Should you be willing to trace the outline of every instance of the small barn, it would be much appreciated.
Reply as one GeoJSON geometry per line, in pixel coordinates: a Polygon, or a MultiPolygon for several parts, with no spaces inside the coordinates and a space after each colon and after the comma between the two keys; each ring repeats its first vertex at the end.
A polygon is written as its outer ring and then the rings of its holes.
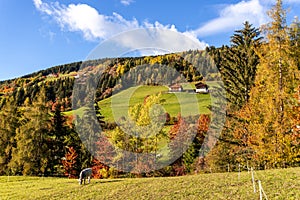
{"type": "Polygon", "coordinates": [[[200,93],[205,94],[209,93],[209,89],[207,88],[209,88],[207,84],[201,82],[196,84],[195,85],[196,89],[196,93],[200,93]]]}
{"type": "Polygon", "coordinates": [[[174,84],[174,85],[169,86],[169,92],[183,92],[183,88],[182,85],[178,84],[174,84]]]}

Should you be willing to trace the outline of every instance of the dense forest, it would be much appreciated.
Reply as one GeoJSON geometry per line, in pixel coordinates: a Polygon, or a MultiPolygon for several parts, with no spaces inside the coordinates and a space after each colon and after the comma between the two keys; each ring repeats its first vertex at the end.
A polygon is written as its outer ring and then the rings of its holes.
{"type": "MultiPolygon", "coordinates": [[[[300,166],[300,45],[300,23],[297,18],[289,26],[286,22],[286,12],[282,7],[282,2],[278,0],[276,5],[268,12],[272,21],[259,29],[252,26],[250,22],[245,22],[243,28],[234,32],[230,40],[230,45],[217,48],[212,46],[203,51],[195,50],[156,56],[111,58],[72,63],[54,67],[18,78],[0,82],[0,175],[34,175],[75,177],[83,167],[94,167],[94,177],[101,178],[123,176],[171,176],[211,170],[223,172],[226,165],[249,164],[260,169],[300,166]],[[209,153],[201,154],[200,150],[209,129],[211,118],[209,114],[185,117],[178,112],[178,116],[168,116],[168,113],[155,113],[158,118],[164,115],[166,128],[160,130],[158,134],[150,137],[150,133],[143,129],[145,139],[126,134],[116,124],[103,121],[98,102],[111,96],[120,90],[129,88],[131,83],[150,85],[161,83],[172,85],[183,79],[188,82],[222,81],[227,94],[223,98],[227,100],[225,125],[215,147],[209,153]],[[95,110],[85,109],[81,115],[71,115],[72,108],[79,107],[92,97],[81,94],[73,96],[74,83],[80,92],[96,85],[94,100],[97,119],[109,140],[103,139],[103,135],[90,129],[90,125],[96,121],[88,114],[95,110]],[[143,174],[158,158],[158,140],[169,142],[168,153],[182,155],[167,167],[143,174]],[[86,136],[95,150],[96,158],[88,151],[85,143],[75,127],[80,127],[86,132],[86,136]],[[117,148],[137,153],[153,153],[153,159],[141,156],[137,159],[131,159],[130,155],[118,153],[117,148]],[[135,162],[134,168],[119,170],[106,164],[111,162],[115,166],[124,165],[123,160],[135,162]],[[147,159],[149,165],[142,165],[140,161],[147,159]],[[194,130],[195,137],[191,137],[190,129],[194,130]],[[131,170],[135,173],[123,173],[131,170]],[[177,140],[178,136],[185,140],[177,140]]],[[[146,97],[144,101],[130,108],[129,115],[140,127],[150,124],[148,110],[154,105],[160,103],[159,94],[146,97]]],[[[129,131],[132,130],[132,124],[124,119],[117,122],[129,131]]]]}

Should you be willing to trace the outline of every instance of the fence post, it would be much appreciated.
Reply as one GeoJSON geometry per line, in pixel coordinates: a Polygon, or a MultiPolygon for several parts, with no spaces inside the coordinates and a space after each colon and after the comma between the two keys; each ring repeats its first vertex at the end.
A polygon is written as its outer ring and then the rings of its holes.
{"type": "Polygon", "coordinates": [[[230,171],[230,165],[228,163],[228,174],[230,171]]]}
{"type": "Polygon", "coordinates": [[[251,174],[252,178],[253,188],[254,193],[256,193],[255,181],[254,176],[253,167],[251,167],[251,174]]]}
{"type": "Polygon", "coordinates": [[[262,194],[262,190],[261,181],[259,179],[258,182],[259,188],[260,200],[263,200],[262,194]]]}
{"type": "Polygon", "coordinates": [[[248,161],[247,160],[247,165],[248,175],[250,171],[249,167],[248,162],[248,161]]]}
{"type": "Polygon", "coordinates": [[[259,189],[260,195],[260,200],[264,199],[263,198],[263,195],[265,199],[268,200],[268,199],[262,187],[261,182],[262,181],[258,180],[259,189]]]}
{"type": "Polygon", "coordinates": [[[240,163],[238,166],[238,179],[240,182],[240,170],[241,172],[240,167],[240,163]]]}

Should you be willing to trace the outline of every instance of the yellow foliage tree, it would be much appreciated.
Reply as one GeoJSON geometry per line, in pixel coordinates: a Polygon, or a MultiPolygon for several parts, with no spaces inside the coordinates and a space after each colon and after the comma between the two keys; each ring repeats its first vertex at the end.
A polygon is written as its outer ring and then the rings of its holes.
{"type": "Polygon", "coordinates": [[[268,13],[272,20],[271,22],[262,27],[266,34],[267,42],[257,51],[260,57],[260,64],[258,67],[255,85],[251,92],[247,111],[245,114],[249,121],[249,125],[248,129],[252,139],[252,145],[255,152],[253,157],[259,166],[267,168],[282,167],[293,165],[296,159],[300,155],[295,150],[296,146],[292,145],[293,125],[293,109],[296,105],[297,101],[294,97],[295,90],[299,84],[297,65],[291,51],[291,41],[288,32],[288,27],[286,24],[286,11],[283,9],[281,0],[277,0],[276,4],[268,13]]]}

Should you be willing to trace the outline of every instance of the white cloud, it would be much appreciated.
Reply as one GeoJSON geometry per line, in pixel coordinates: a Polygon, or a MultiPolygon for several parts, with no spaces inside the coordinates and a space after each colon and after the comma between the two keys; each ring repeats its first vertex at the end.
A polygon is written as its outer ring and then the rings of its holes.
{"type": "Polygon", "coordinates": [[[84,4],[71,4],[67,6],[62,5],[57,2],[49,4],[48,3],[44,3],[40,0],[34,0],[34,4],[38,10],[44,13],[53,17],[62,29],[65,29],[69,31],[77,31],[82,32],[85,39],[90,40],[101,39],[105,39],[111,36],[126,30],[131,29],[138,28],[139,25],[136,19],[128,20],[125,19],[117,13],[113,13],[112,16],[108,16],[101,14],[94,8],[88,5],[84,4]]]}
{"type": "Polygon", "coordinates": [[[221,10],[218,17],[208,22],[196,30],[190,32],[198,36],[205,36],[214,34],[228,31],[233,30],[239,27],[246,21],[248,21],[256,26],[263,25],[266,21],[266,9],[260,4],[259,0],[251,0],[247,1],[242,1],[236,4],[232,4],[227,6],[221,10]]]}
{"type": "Polygon", "coordinates": [[[34,4],[36,8],[40,8],[41,4],[42,6],[42,1],[40,0],[33,0],[34,4]]]}
{"type": "Polygon", "coordinates": [[[192,49],[203,49],[208,45],[204,42],[201,42],[197,39],[195,39],[179,32],[168,29],[162,28],[145,28],[137,29],[125,32],[122,33],[102,42],[88,57],[88,59],[92,59],[99,58],[99,54],[102,57],[117,57],[135,54],[138,55],[147,55],[151,54],[153,55],[158,54],[178,52],[184,51],[192,49]]]}
{"type": "MultiPolygon", "coordinates": [[[[62,29],[73,32],[81,32],[86,40],[98,40],[102,41],[120,33],[141,28],[152,29],[158,29],[167,30],[175,33],[179,33],[175,26],[176,25],[164,25],[158,22],[152,23],[146,21],[141,24],[135,19],[129,20],[125,19],[120,15],[118,13],[114,13],[110,16],[105,15],[100,13],[94,8],[86,4],[77,4],[63,5],[57,2],[51,3],[46,3],[39,0],[33,0],[34,4],[37,9],[43,13],[53,17],[62,29]]],[[[127,45],[127,47],[136,47],[140,44],[144,44],[144,42],[149,36],[154,37],[156,36],[154,35],[139,34],[142,33],[138,31],[131,34],[125,34],[126,38],[122,37],[122,40],[118,41],[123,45],[127,45]]],[[[190,38],[196,42],[201,48],[205,48],[207,44],[198,40],[194,35],[186,33],[185,36],[190,38]]],[[[158,31],[159,35],[155,35],[160,38],[167,37],[164,31],[158,31]]],[[[180,49],[184,48],[183,44],[180,49]]],[[[159,41],[163,43],[165,41],[159,41]]]]}
{"type": "MultiPolygon", "coordinates": [[[[65,30],[81,32],[86,40],[101,40],[109,38],[121,32],[139,28],[162,28],[171,30],[178,32],[175,25],[164,25],[156,21],[154,24],[147,21],[140,23],[134,18],[130,20],[124,18],[116,12],[109,16],[99,13],[96,9],[86,4],[76,4],[64,5],[57,2],[51,3],[46,3],[41,0],[33,0],[35,7],[40,11],[54,18],[61,28],[65,30]]],[[[183,34],[196,40],[200,37],[217,34],[234,30],[241,27],[246,20],[257,27],[267,22],[268,18],[266,12],[272,4],[277,2],[274,0],[244,0],[235,4],[231,4],[224,7],[219,13],[218,17],[206,23],[197,29],[186,32],[183,34]]],[[[300,0],[285,0],[284,3],[290,5],[300,3],[300,0]]],[[[119,0],[122,4],[127,5],[131,4],[135,0],[119,0]]]]}
{"type": "Polygon", "coordinates": [[[174,24],[170,25],[164,25],[160,23],[157,21],[153,24],[148,22],[149,21],[144,21],[143,26],[145,28],[156,28],[167,29],[177,32],[179,31],[177,30],[174,24]]]}
{"type": "Polygon", "coordinates": [[[35,6],[38,10],[42,11],[47,14],[49,15],[53,14],[52,13],[51,9],[52,10],[49,6],[49,5],[44,3],[40,0],[33,0],[35,6]]]}
{"type": "Polygon", "coordinates": [[[122,0],[120,1],[123,5],[127,6],[134,2],[133,0],[122,0]]]}

